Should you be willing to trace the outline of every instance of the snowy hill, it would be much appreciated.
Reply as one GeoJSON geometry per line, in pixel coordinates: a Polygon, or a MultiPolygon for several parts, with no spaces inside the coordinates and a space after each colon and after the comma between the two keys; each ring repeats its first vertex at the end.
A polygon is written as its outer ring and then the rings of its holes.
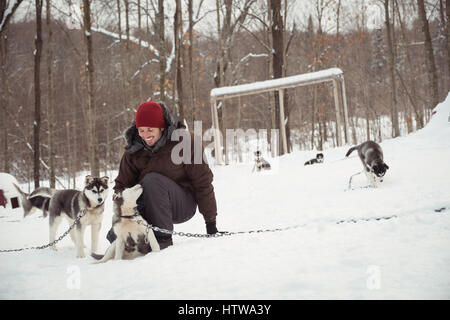
{"type": "MultiPolygon", "coordinates": [[[[369,184],[364,175],[356,176],[353,181],[354,190],[347,190],[349,177],[362,169],[356,154],[344,160],[348,146],[325,150],[325,163],[306,167],[302,164],[316,155],[312,152],[298,152],[280,157],[274,171],[262,174],[252,173],[253,163],[213,167],[215,188],[219,211],[217,223],[219,230],[238,231],[300,226],[286,231],[238,235],[209,239],[190,238],[174,236],[174,247],[131,261],[111,261],[102,265],[92,265],[93,258],[76,259],[74,246],[69,237],[60,243],[57,252],[48,250],[0,253],[0,299],[450,299],[450,121],[450,96],[446,101],[436,107],[434,116],[425,128],[411,135],[385,141],[381,144],[389,168],[384,182],[379,189],[364,188],[369,184]],[[374,218],[388,217],[379,221],[374,218]]],[[[24,219],[21,212],[0,207],[0,250],[45,244],[48,240],[48,222],[37,213],[24,219]]],[[[176,226],[176,231],[205,233],[203,217],[198,213],[190,222],[176,226]]],[[[110,227],[112,203],[110,195],[106,204],[105,218],[101,233],[101,247],[104,251],[108,244],[104,236],[110,227]]],[[[64,232],[68,225],[62,224],[58,233],[64,232]]]]}

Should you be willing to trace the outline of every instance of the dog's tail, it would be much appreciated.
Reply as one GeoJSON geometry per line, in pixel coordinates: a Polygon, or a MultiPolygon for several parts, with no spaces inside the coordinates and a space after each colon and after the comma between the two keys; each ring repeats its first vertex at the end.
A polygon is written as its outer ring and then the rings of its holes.
{"type": "Polygon", "coordinates": [[[111,244],[108,248],[105,253],[105,255],[101,255],[93,253],[91,253],[91,256],[98,261],[94,261],[93,264],[103,263],[109,260],[114,259],[116,246],[116,240],[111,243],[111,244]]]}
{"type": "Polygon", "coordinates": [[[103,255],[97,254],[95,253],[91,253],[91,255],[94,259],[99,260],[100,260],[105,256],[103,255]]]}
{"type": "Polygon", "coordinates": [[[28,194],[21,190],[19,186],[17,186],[14,182],[13,184],[14,186],[19,193],[20,193],[21,197],[28,197],[28,194]]]}
{"type": "Polygon", "coordinates": [[[57,190],[55,189],[50,188],[46,187],[40,187],[36,189],[30,194],[29,194],[28,198],[31,198],[39,196],[45,197],[49,197],[50,198],[55,194],[57,190]]]}
{"type": "Polygon", "coordinates": [[[14,187],[15,187],[19,194],[21,199],[21,203],[24,211],[24,217],[25,217],[29,215],[34,211],[32,211],[33,207],[31,202],[28,198],[28,194],[21,190],[20,187],[13,183],[14,187]]]}
{"type": "Polygon", "coordinates": [[[345,156],[348,157],[352,152],[358,148],[358,146],[353,146],[355,147],[350,148],[346,154],[345,156]]]}

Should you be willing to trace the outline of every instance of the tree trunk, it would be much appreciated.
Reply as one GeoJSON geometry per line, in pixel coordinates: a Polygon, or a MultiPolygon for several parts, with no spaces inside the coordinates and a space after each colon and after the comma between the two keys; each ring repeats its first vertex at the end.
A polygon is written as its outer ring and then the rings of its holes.
{"type": "Polygon", "coordinates": [[[100,176],[99,167],[99,162],[95,132],[96,113],[95,98],[94,68],[94,66],[91,27],[91,23],[90,0],[83,0],[84,4],[84,26],[85,40],[87,51],[86,76],[87,78],[88,103],[87,120],[88,126],[87,130],[88,138],[88,145],[89,159],[91,174],[96,177],[100,176]]]}
{"type": "MultiPolygon", "coordinates": [[[[287,0],[284,0],[284,18],[282,19],[283,27],[283,43],[282,62],[283,60],[282,69],[282,76],[285,77],[287,76],[287,48],[286,33],[287,27],[286,29],[287,23],[287,0]]],[[[292,150],[290,135],[290,123],[289,118],[290,120],[289,96],[287,88],[286,90],[283,90],[284,95],[283,99],[284,105],[285,116],[287,120],[285,127],[286,135],[287,149],[287,153],[290,153],[292,150]]]]}
{"type": "Polygon", "coordinates": [[[123,69],[125,80],[124,78],[125,92],[125,107],[129,112],[129,118],[134,119],[134,114],[129,106],[131,102],[129,97],[134,95],[131,91],[130,74],[131,63],[130,42],[130,37],[129,14],[129,0],[125,0],[125,23],[126,41],[125,45],[126,53],[126,65],[123,69]]]}
{"type": "Polygon", "coordinates": [[[189,47],[188,51],[189,67],[189,72],[190,94],[190,108],[192,108],[192,125],[195,120],[196,116],[195,90],[194,84],[193,71],[193,4],[193,0],[188,0],[189,27],[189,47]]]}
{"type": "Polygon", "coordinates": [[[1,125],[3,137],[3,172],[8,173],[9,171],[9,164],[8,141],[8,125],[7,127],[8,119],[8,98],[7,77],[6,73],[7,53],[7,34],[0,35],[0,80],[3,85],[0,86],[0,102],[2,115],[1,120],[1,125]]]}
{"type": "MultiPolygon", "coordinates": [[[[281,0],[271,0],[270,7],[271,12],[273,21],[272,27],[273,53],[273,75],[274,79],[281,78],[283,75],[283,57],[284,47],[283,34],[284,32],[282,15],[281,14],[281,0]]],[[[279,94],[276,90],[274,95],[275,99],[275,119],[276,127],[274,128],[281,130],[281,121],[284,121],[284,119],[280,119],[280,113],[279,94]]],[[[283,144],[281,140],[283,134],[279,134],[279,155],[284,155],[283,144]]]]}
{"type": "MultiPolygon", "coordinates": [[[[450,0],[446,0],[446,12],[447,22],[446,26],[447,48],[447,64],[449,76],[450,78],[450,0]]],[[[447,89],[450,90],[450,88],[447,89]]]]}
{"type": "Polygon", "coordinates": [[[434,56],[431,39],[430,31],[425,9],[424,0],[418,0],[418,5],[419,15],[422,22],[423,29],[425,40],[426,61],[426,65],[428,70],[429,84],[431,88],[431,106],[428,108],[433,108],[439,103],[438,84],[438,79],[434,56]]]}
{"type": "MultiPolygon", "coordinates": [[[[220,0],[216,0],[216,8],[217,24],[218,40],[217,57],[218,61],[217,66],[217,74],[215,77],[215,83],[216,87],[221,87],[224,81],[224,77],[223,72],[224,74],[223,59],[223,51],[222,46],[223,38],[223,33],[221,29],[220,16],[220,9],[221,5],[220,0]]],[[[221,101],[221,106],[218,110],[218,118],[219,124],[221,129],[224,130],[223,123],[223,115],[224,101],[221,101]]],[[[225,155],[226,157],[226,152],[225,155]]]]}
{"type": "Polygon", "coordinates": [[[398,111],[397,100],[396,86],[395,75],[395,67],[396,63],[395,54],[394,48],[395,44],[393,40],[393,35],[392,37],[393,32],[390,20],[389,9],[389,4],[390,0],[384,0],[385,16],[385,20],[387,35],[388,45],[389,51],[390,67],[391,89],[391,112],[393,132],[391,136],[396,137],[400,136],[399,123],[398,111]]]}
{"type": "MultiPolygon", "coordinates": [[[[141,31],[141,0],[139,0],[137,1],[138,15],[138,30],[141,31]]],[[[140,48],[141,46],[141,36],[139,36],[138,44],[140,48]]]]}
{"type": "Polygon", "coordinates": [[[54,135],[54,94],[53,71],[53,58],[52,39],[51,16],[51,0],[47,0],[46,5],[46,22],[48,34],[47,57],[47,73],[48,77],[47,90],[48,90],[47,95],[48,99],[47,106],[48,136],[48,142],[49,164],[50,171],[49,176],[50,187],[55,188],[56,181],[55,176],[55,158],[54,135]]]}
{"type": "MultiPolygon", "coordinates": [[[[421,129],[424,125],[423,120],[423,113],[420,111],[415,99],[411,95],[398,69],[396,69],[396,73],[398,76],[404,89],[410,100],[415,116],[417,127],[417,129],[421,129]]],[[[397,13],[401,29],[403,39],[405,43],[409,43],[406,33],[406,28],[403,22],[403,20],[400,14],[399,6],[398,5],[397,0],[395,0],[397,11],[397,13]]],[[[406,56],[409,67],[411,71],[414,70],[414,65],[411,58],[411,52],[408,46],[406,49],[406,56]]],[[[410,83],[411,88],[411,92],[414,97],[416,96],[416,81],[415,77],[410,77],[411,85],[410,83]]]]}
{"type": "Polygon", "coordinates": [[[365,109],[366,123],[366,140],[370,140],[370,117],[369,108],[366,107],[365,109]]]}
{"type": "Polygon", "coordinates": [[[34,77],[35,99],[34,122],[33,126],[34,130],[34,185],[37,189],[40,185],[40,173],[39,169],[40,163],[40,134],[41,118],[40,120],[41,112],[41,100],[40,77],[40,70],[42,47],[42,0],[35,0],[36,14],[36,32],[35,41],[34,64],[34,77]]]}
{"type": "Polygon", "coordinates": [[[182,64],[182,49],[183,51],[182,42],[183,31],[182,28],[182,15],[181,0],[176,0],[176,8],[174,18],[174,37],[175,49],[176,63],[175,98],[175,105],[178,106],[179,120],[184,124],[185,119],[183,99],[182,64]]]}
{"type": "Polygon", "coordinates": [[[0,2],[0,20],[1,24],[0,29],[0,37],[2,36],[6,29],[9,23],[10,19],[11,19],[15,12],[23,1],[24,0],[16,0],[13,6],[9,8],[7,6],[7,1],[3,0],[1,1],[0,2]]]}
{"type": "Polygon", "coordinates": [[[15,12],[23,1],[24,0],[17,0],[12,7],[8,11],[7,2],[3,0],[0,3],[0,20],[2,24],[0,28],[0,77],[1,84],[0,89],[0,103],[2,114],[1,121],[1,125],[3,136],[3,172],[9,172],[9,164],[8,141],[8,104],[9,96],[7,84],[6,66],[7,58],[7,36],[6,31],[10,20],[15,12]]]}
{"type": "MultiPolygon", "coordinates": [[[[268,72],[268,79],[273,79],[273,38],[272,34],[273,18],[271,11],[271,0],[267,0],[268,16],[268,28],[267,32],[268,36],[268,46],[270,50],[268,53],[269,60],[268,58],[269,65],[268,72]]],[[[277,125],[276,126],[276,121],[275,108],[273,107],[274,103],[274,97],[273,92],[268,92],[267,94],[270,110],[270,117],[271,127],[268,129],[275,129],[277,125]]],[[[268,135],[267,137],[269,146],[270,145],[272,137],[268,135]]],[[[272,157],[276,156],[275,150],[271,149],[271,153],[272,157]]],[[[273,131],[269,130],[267,131],[271,133],[273,131]]]]}
{"type": "Polygon", "coordinates": [[[128,54],[130,38],[130,34],[129,19],[129,0],[124,0],[125,2],[125,16],[126,40],[126,46],[127,54],[128,54]]]}
{"type": "Polygon", "coordinates": [[[164,17],[165,19],[164,8],[164,0],[158,0],[158,12],[157,16],[158,26],[159,44],[160,76],[160,101],[165,103],[165,92],[166,70],[166,57],[165,34],[165,24],[164,17]]]}
{"type": "Polygon", "coordinates": [[[118,22],[118,26],[119,40],[120,42],[122,41],[122,37],[121,20],[121,9],[120,0],[117,0],[117,8],[118,22]]]}

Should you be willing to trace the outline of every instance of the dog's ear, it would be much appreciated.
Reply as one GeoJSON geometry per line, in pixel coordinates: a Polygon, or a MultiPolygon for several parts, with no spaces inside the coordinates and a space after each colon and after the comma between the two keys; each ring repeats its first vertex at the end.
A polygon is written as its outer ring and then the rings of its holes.
{"type": "Polygon", "coordinates": [[[91,175],[87,175],[85,179],[85,185],[87,185],[93,182],[94,180],[94,179],[91,175]]]}
{"type": "Polygon", "coordinates": [[[106,185],[108,185],[109,179],[109,177],[107,176],[103,176],[105,177],[100,178],[101,182],[106,185]]]}

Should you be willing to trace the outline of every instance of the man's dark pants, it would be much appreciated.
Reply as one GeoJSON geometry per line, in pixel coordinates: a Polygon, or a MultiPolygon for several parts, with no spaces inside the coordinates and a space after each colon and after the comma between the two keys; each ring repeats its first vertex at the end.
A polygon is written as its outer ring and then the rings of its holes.
{"type": "MultiPolygon", "coordinates": [[[[137,201],[138,206],[138,210],[143,217],[148,223],[163,229],[173,231],[173,224],[184,223],[193,217],[197,209],[197,205],[190,191],[180,186],[175,182],[167,177],[158,173],[152,172],[146,175],[140,182],[143,188],[143,192],[137,201]]],[[[162,249],[172,244],[172,239],[171,235],[155,231],[155,235],[162,249]]]]}

